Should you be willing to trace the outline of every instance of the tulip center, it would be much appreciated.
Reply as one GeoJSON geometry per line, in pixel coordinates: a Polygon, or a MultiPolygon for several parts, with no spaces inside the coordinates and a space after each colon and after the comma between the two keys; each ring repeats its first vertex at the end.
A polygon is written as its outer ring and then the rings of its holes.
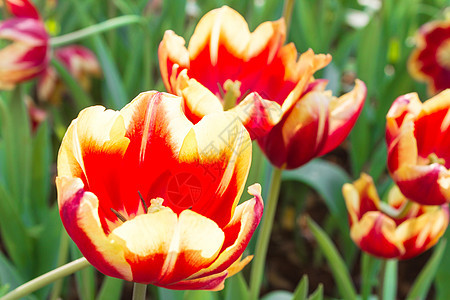
{"type": "Polygon", "coordinates": [[[224,90],[223,103],[224,111],[226,111],[236,106],[238,100],[241,95],[240,89],[241,83],[240,81],[233,81],[229,79],[227,80],[226,80],[223,86],[224,90]]]}
{"type": "Polygon", "coordinates": [[[439,47],[437,50],[436,56],[437,58],[437,62],[443,67],[447,69],[450,69],[450,39],[446,39],[439,47]]]}
{"type": "Polygon", "coordinates": [[[441,158],[438,157],[435,153],[431,153],[428,157],[428,164],[430,164],[437,163],[441,165],[445,165],[445,159],[441,158]]]}

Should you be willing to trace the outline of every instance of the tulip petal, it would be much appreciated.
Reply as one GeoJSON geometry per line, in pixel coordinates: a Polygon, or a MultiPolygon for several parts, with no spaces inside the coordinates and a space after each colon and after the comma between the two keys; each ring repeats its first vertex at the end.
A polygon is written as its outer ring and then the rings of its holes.
{"type": "Polygon", "coordinates": [[[362,110],[366,96],[367,89],[364,83],[357,78],[354,89],[350,92],[338,98],[334,98],[330,103],[330,120],[328,137],[325,146],[320,150],[319,156],[323,155],[334,149],[343,142],[343,141],[349,134],[362,110]]]}
{"type": "Polygon", "coordinates": [[[164,84],[166,88],[169,93],[177,94],[177,90],[175,88],[176,84],[176,80],[179,74],[183,68],[189,68],[189,54],[185,46],[185,41],[181,36],[176,35],[173,31],[169,30],[165,32],[163,39],[160,44],[158,50],[158,55],[161,74],[164,84]]]}
{"type": "Polygon", "coordinates": [[[201,193],[196,203],[191,208],[202,215],[212,219],[222,228],[227,224],[233,215],[233,211],[242,193],[250,165],[251,157],[251,141],[249,135],[235,114],[230,112],[209,114],[193,127],[192,132],[186,136],[180,151],[179,161],[191,164],[191,173],[198,177],[199,181],[203,183],[201,193]],[[210,201],[218,197],[223,200],[215,202],[210,201]]]}
{"type": "Polygon", "coordinates": [[[102,273],[109,276],[131,280],[132,276],[130,267],[125,260],[123,248],[120,244],[112,241],[105,233],[102,229],[98,215],[99,205],[99,201],[95,195],[85,190],[83,182],[78,178],[71,178],[58,176],[56,182],[58,193],[58,202],[60,209],[60,213],[63,224],[71,238],[77,245],[82,253],[90,263],[102,273]]]}
{"type": "Polygon", "coordinates": [[[429,211],[426,212],[419,217],[410,219],[400,224],[396,231],[397,239],[402,240],[406,250],[405,254],[400,257],[402,259],[407,259],[418,255],[436,244],[445,231],[448,225],[449,219],[448,205],[441,207],[429,207],[429,211]]]}
{"type": "Polygon", "coordinates": [[[404,195],[408,198],[418,203],[425,205],[440,205],[446,203],[446,199],[450,199],[450,173],[445,167],[436,163],[429,165],[405,165],[396,170],[392,175],[394,179],[404,195]]]}
{"type": "Polygon", "coordinates": [[[157,212],[140,215],[116,228],[112,233],[123,240],[125,244],[125,258],[131,267],[133,275],[133,281],[147,284],[156,282],[162,285],[179,281],[186,278],[212,263],[217,256],[224,240],[224,233],[214,222],[190,210],[185,210],[178,216],[166,207],[157,212]]]}
{"type": "Polygon", "coordinates": [[[396,225],[394,221],[380,212],[370,211],[365,214],[360,221],[351,227],[350,235],[354,242],[363,250],[377,257],[390,258],[399,257],[405,253],[405,249],[401,242],[396,239],[396,225]]]}
{"type": "Polygon", "coordinates": [[[235,107],[230,110],[238,115],[238,117],[249,133],[252,140],[265,135],[280,121],[282,114],[281,107],[276,102],[262,99],[257,93],[251,93],[235,107]]]}
{"type": "MultiPolygon", "coordinates": [[[[223,107],[221,103],[217,97],[206,88],[194,79],[186,79],[185,86],[181,91],[183,99],[183,105],[186,116],[195,124],[199,122],[204,116],[210,113],[219,112],[223,111],[223,107]]],[[[182,82],[180,86],[183,86],[182,82]]]]}
{"type": "Polygon", "coordinates": [[[221,272],[229,268],[230,276],[245,266],[249,262],[251,258],[246,258],[239,263],[239,259],[245,249],[258,225],[262,216],[264,204],[261,195],[261,188],[259,184],[255,184],[249,187],[248,192],[255,197],[254,198],[243,203],[237,207],[231,220],[223,229],[225,234],[225,240],[220,254],[213,264],[190,277],[192,279],[198,278],[221,272]]]}
{"type": "Polygon", "coordinates": [[[228,275],[227,271],[225,271],[220,273],[200,278],[180,281],[169,285],[165,285],[155,284],[156,285],[165,288],[176,290],[207,290],[216,291],[224,289],[224,282],[228,275]]]}
{"type": "Polygon", "coordinates": [[[41,19],[37,10],[30,1],[26,0],[5,0],[6,4],[9,10],[15,17],[22,18],[26,18],[41,19]]]}

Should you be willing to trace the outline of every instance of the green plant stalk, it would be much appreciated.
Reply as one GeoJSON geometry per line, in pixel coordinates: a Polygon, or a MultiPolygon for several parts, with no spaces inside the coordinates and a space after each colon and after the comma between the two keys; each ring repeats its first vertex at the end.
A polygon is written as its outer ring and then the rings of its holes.
{"type": "Polygon", "coordinates": [[[59,47],[64,45],[71,44],[77,41],[97,34],[103,32],[128,25],[142,22],[142,17],[135,15],[126,15],[124,16],[116,17],[100,23],[92,25],[80,30],[60,36],[51,38],[50,43],[52,47],[59,47]]]}
{"type": "Polygon", "coordinates": [[[293,0],[285,0],[283,8],[283,18],[285,19],[286,27],[286,35],[288,35],[290,26],[293,9],[293,8],[295,1],[293,0]]]}
{"type": "Polygon", "coordinates": [[[18,287],[7,294],[0,299],[3,300],[10,300],[19,299],[26,296],[39,289],[61,278],[65,277],[89,266],[91,264],[83,257],[51,271],[40,276],[18,287]]]}
{"type": "Polygon", "coordinates": [[[396,299],[397,288],[397,267],[398,261],[395,259],[386,259],[382,261],[382,266],[380,272],[380,284],[378,292],[380,300],[392,300],[396,299]]]}
{"type": "Polygon", "coordinates": [[[274,220],[278,199],[281,183],[281,176],[283,169],[274,167],[270,184],[269,194],[263,218],[256,245],[254,261],[253,261],[250,278],[250,300],[258,300],[260,289],[263,277],[266,258],[270,236],[274,220]]]}
{"type": "MultiPolygon", "coordinates": [[[[69,252],[69,238],[65,230],[62,230],[61,233],[60,245],[57,264],[58,266],[62,266],[67,260],[69,252]]],[[[50,300],[54,300],[59,299],[63,284],[63,278],[59,278],[54,284],[50,295],[50,300]]]]}
{"type": "Polygon", "coordinates": [[[138,283],[134,283],[133,289],[133,293],[132,300],[145,300],[146,298],[147,285],[138,283]]]}

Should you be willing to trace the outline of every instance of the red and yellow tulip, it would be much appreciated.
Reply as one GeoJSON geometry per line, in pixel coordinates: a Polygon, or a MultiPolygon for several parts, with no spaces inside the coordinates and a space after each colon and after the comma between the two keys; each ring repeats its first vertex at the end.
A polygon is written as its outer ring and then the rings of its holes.
{"type": "Polygon", "coordinates": [[[284,45],[286,34],[286,26],[283,19],[273,22],[264,22],[257,27],[253,33],[249,31],[247,23],[241,15],[229,7],[225,6],[208,12],[199,22],[186,49],[184,39],[171,31],[167,31],[159,48],[160,68],[163,80],[168,91],[183,97],[185,113],[194,123],[209,113],[230,109],[236,112],[253,139],[258,139],[261,146],[272,163],[279,167],[295,168],[306,162],[316,155],[322,155],[336,147],[347,136],[362,108],[365,97],[365,85],[358,80],[355,90],[338,99],[325,90],[326,81],[313,79],[314,72],[326,66],[332,60],[330,55],[316,54],[310,49],[298,57],[296,47],[291,43],[284,45]],[[237,105],[229,105],[226,99],[230,90],[236,92],[237,105]]]}
{"type": "Polygon", "coordinates": [[[251,159],[251,141],[248,133],[240,122],[230,122],[236,118],[233,113],[225,112],[210,114],[194,125],[183,114],[180,97],[157,92],[147,92],[141,94],[120,111],[105,110],[101,105],[84,109],[68,128],[59,152],[57,185],[60,214],[66,230],[89,262],[104,274],[140,283],[151,284],[171,289],[222,289],[225,278],[239,271],[250,261],[251,257],[240,258],[262,216],[263,205],[258,184],[251,186],[248,192],[255,197],[237,206],[246,181],[251,159]]]}
{"type": "MultiPolygon", "coordinates": [[[[77,45],[69,45],[71,46],[62,47],[54,51],[55,58],[63,64],[69,72],[79,83],[85,90],[89,90],[91,85],[91,76],[99,77],[102,71],[98,61],[94,53],[85,47],[77,45]]],[[[55,103],[59,103],[65,90],[65,84],[52,66],[49,66],[39,79],[37,90],[39,99],[55,103]]]]}
{"type": "MultiPolygon", "coordinates": [[[[426,206],[412,203],[406,214],[397,218],[387,215],[381,208],[381,203],[374,184],[372,178],[364,173],[352,184],[345,184],[343,190],[349,217],[351,238],[362,250],[372,255],[383,258],[409,259],[420,254],[436,244],[447,228],[449,220],[449,212],[447,203],[441,206],[426,206]]],[[[408,200],[404,197],[395,185],[389,192],[387,206],[394,210],[402,209],[408,200]]]]}
{"type": "Polygon", "coordinates": [[[409,58],[408,67],[411,75],[418,80],[427,82],[429,94],[434,95],[439,92],[444,90],[450,88],[450,19],[443,21],[434,21],[424,24],[419,30],[416,37],[416,47],[409,58]]]}
{"type": "Polygon", "coordinates": [[[330,91],[325,91],[326,80],[314,80],[307,89],[284,114],[280,122],[274,126],[268,134],[258,139],[258,143],[272,164],[280,168],[293,169],[301,166],[316,157],[326,154],[335,148],[347,137],[354,125],[363,107],[366,95],[366,87],[362,81],[357,80],[354,89],[338,98],[333,96],[330,91]]]}
{"type": "Polygon", "coordinates": [[[6,0],[5,3],[9,11],[14,17],[0,22],[0,38],[12,42],[0,50],[0,89],[10,89],[16,84],[30,79],[36,77],[44,71],[49,61],[50,50],[49,43],[49,38],[42,21],[35,7],[27,0],[6,0]]]}
{"type": "Polygon", "coordinates": [[[388,168],[392,177],[404,195],[411,200],[424,205],[439,205],[450,201],[450,153],[449,149],[450,125],[450,88],[422,103],[415,92],[401,96],[394,101],[387,115],[386,132],[386,140],[388,148],[388,168]]]}

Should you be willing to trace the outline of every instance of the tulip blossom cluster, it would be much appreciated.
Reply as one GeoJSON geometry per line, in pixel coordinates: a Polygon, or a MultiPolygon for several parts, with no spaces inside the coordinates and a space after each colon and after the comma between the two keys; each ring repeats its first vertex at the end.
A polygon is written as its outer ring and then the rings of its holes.
{"type": "Polygon", "coordinates": [[[258,184],[251,186],[249,192],[254,198],[237,206],[245,185],[251,161],[250,136],[240,122],[229,123],[236,116],[229,112],[210,114],[194,125],[183,114],[180,97],[157,92],[147,92],[141,94],[120,111],[105,110],[101,105],[84,109],[70,125],[62,142],[58,157],[58,176],[56,180],[61,219],[68,233],[88,261],[104,274],[131,281],[174,289],[222,289],[225,278],[239,271],[250,261],[251,257],[240,258],[262,216],[263,205],[258,184]],[[220,135],[225,130],[233,134],[220,135]]]}
{"type": "Polygon", "coordinates": [[[365,174],[352,184],[347,184],[342,188],[348,211],[351,229],[351,236],[355,243],[363,250],[377,257],[406,259],[416,256],[436,244],[447,228],[449,220],[450,187],[449,182],[450,152],[448,146],[448,138],[450,134],[450,90],[446,90],[422,103],[416,93],[407,94],[397,98],[392,105],[386,117],[386,139],[388,151],[387,166],[395,185],[389,192],[387,203],[381,203],[371,177],[365,174]]]}
{"type": "Polygon", "coordinates": [[[292,43],[284,45],[286,34],[286,26],[283,19],[273,22],[264,22],[251,33],[244,18],[231,8],[225,6],[207,13],[199,22],[186,49],[184,39],[171,31],[167,31],[159,48],[160,69],[167,91],[183,96],[183,104],[186,114],[191,121],[196,122],[209,113],[226,110],[235,111],[253,138],[257,139],[260,146],[272,164],[280,168],[292,169],[301,166],[313,158],[327,153],[335,148],[347,137],[363,107],[367,89],[362,81],[357,80],[355,87],[352,91],[338,98],[332,96],[330,91],[325,91],[326,81],[313,79],[314,72],[326,66],[332,60],[330,55],[316,54],[310,49],[297,58],[297,50],[292,43]],[[230,92],[234,103],[229,104],[230,92]]]}
{"type": "MultiPolygon", "coordinates": [[[[439,206],[429,206],[412,203],[408,210],[403,216],[393,217],[386,213],[383,209],[374,184],[372,178],[363,173],[353,184],[344,184],[343,191],[348,211],[351,230],[350,235],[354,242],[364,251],[378,257],[405,259],[411,258],[423,252],[436,244],[447,228],[449,220],[449,210],[447,204],[439,206]]],[[[395,185],[389,192],[386,205],[394,211],[404,208],[408,200],[395,185]]]]}
{"type": "Polygon", "coordinates": [[[50,56],[49,37],[37,10],[28,0],[6,0],[5,3],[9,11],[12,15],[12,18],[0,22],[0,38],[12,42],[0,50],[0,89],[9,89],[15,86],[15,84],[28,80],[39,75],[44,71],[48,64],[50,56]]]}
{"type": "Polygon", "coordinates": [[[427,82],[429,94],[433,95],[450,87],[450,20],[434,21],[424,24],[418,31],[416,39],[416,46],[409,59],[408,64],[408,68],[412,76],[418,80],[427,82]]]}

